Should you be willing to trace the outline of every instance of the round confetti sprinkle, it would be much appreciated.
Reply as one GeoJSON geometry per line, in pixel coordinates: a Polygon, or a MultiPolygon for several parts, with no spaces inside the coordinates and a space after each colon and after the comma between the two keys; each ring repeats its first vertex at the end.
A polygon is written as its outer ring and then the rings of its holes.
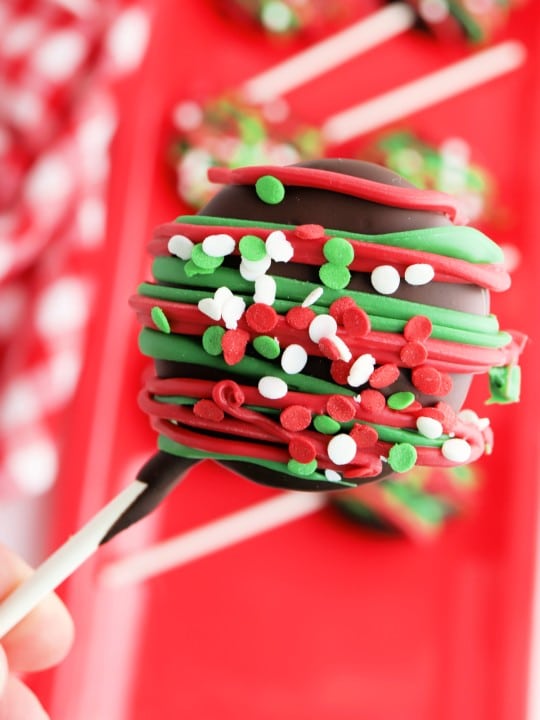
{"type": "Polygon", "coordinates": [[[299,306],[289,309],[286,315],[286,321],[288,325],[297,330],[304,330],[308,328],[315,317],[314,311],[309,308],[299,306]]]}
{"type": "Polygon", "coordinates": [[[363,337],[369,333],[371,329],[371,325],[369,317],[363,309],[355,305],[354,305],[345,309],[342,316],[342,321],[345,328],[348,332],[354,333],[355,336],[359,337],[363,337]]]}
{"type": "Polygon", "coordinates": [[[357,423],[353,427],[350,432],[351,437],[354,439],[359,449],[371,447],[376,444],[378,437],[378,433],[376,429],[370,426],[357,423]]]}
{"type": "Polygon", "coordinates": [[[245,309],[245,302],[240,296],[233,296],[224,302],[221,314],[223,321],[227,329],[236,329],[238,321],[244,313],[245,309]]]}
{"type": "Polygon", "coordinates": [[[339,324],[343,324],[343,317],[346,310],[350,308],[356,308],[358,307],[353,299],[349,296],[344,296],[332,302],[329,309],[329,313],[334,317],[339,324]]]}
{"type": "Polygon", "coordinates": [[[389,363],[377,367],[371,376],[370,375],[369,382],[370,386],[374,388],[382,388],[387,387],[395,382],[399,378],[400,372],[399,367],[393,363],[389,363]]]}
{"type": "Polygon", "coordinates": [[[347,382],[353,387],[358,387],[366,383],[369,379],[374,370],[375,364],[375,359],[371,354],[367,353],[357,358],[351,366],[347,382]]]}
{"type": "Polygon", "coordinates": [[[360,396],[362,408],[367,411],[378,415],[386,408],[386,400],[383,394],[377,390],[368,389],[361,392],[360,396]]]}
{"type": "Polygon", "coordinates": [[[342,360],[336,360],[331,363],[330,370],[330,374],[332,378],[337,384],[342,385],[346,385],[352,363],[342,360]]]}
{"type": "Polygon", "coordinates": [[[245,318],[249,327],[256,332],[265,334],[271,332],[275,327],[278,321],[278,316],[276,312],[271,306],[261,303],[254,303],[245,311],[245,318]]]}
{"type": "Polygon", "coordinates": [[[310,476],[316,471],[317,467],[317,461],[315,460],[309,463],[300,463],[293,459],[292,459],[288,461],[288,467],[289,471],[297,475],[302,476],[310,476]]]}
{"type": "Polygon", "coordinates": [[[238,329],[231,330],[227,330],[222,339],[222,348],[225,362],[229,365],[235,365],[243,359],[248,341],[250,336],[246,331],[238,329]]]}
{"type": "Polygon", "coordinates": [[[388,457],[388,461],[393,471],[399,473],[407,472],[409,470],[415,465],[417,458],[417,452],[414,446],[408,443],[396,443],[390,450],[388,457]]]}
{"type": "Polygon", "coordinates": [[[354,249],[350,242],[343,238],[337,237],[333,237],[326,242],[323,247],[323,252],[324,256],[329,263],[340,266],[347,266],[351,264],[354,259],[354,249]]]}
{"type": "Polygon", "coordinates": [[[193,411],[196,416],[209,420],[220,422],[224,417],[224,411],[216,405],[212,400],[206,399],[200,399],[193,407],[193,411]]]}
{"type": "Polygon", "coordinates": [[[352,360],[352,354],[349,348],[345,342],[339,337],[339,336],[335,335],[327,338],[328,342],[332,344],[337,349],[338,353],[338,359],[348,362],[352,360]]]}
{"type": "Polygon", "coordinates": [[[171,330],[169,322],[163,310],[159,306],[154,306],[151,310],[151,316],[152,320],[157,328],[163,333],[170,334],[171,330]]]}
{"type": "Polygon", "coordinates": [[[281,359],[281,368],[288,374],[294,374],[302,372],[306,365],[308,358],[307,352],[300,344],[290,344],[283,352],[281,359]]]}
{"type": "Polygon", "coordinates": [[[253,298],[255,303],[262,303],[270,306],[274,304],[276,295],[276,283],[273,277],[268,275],[262,275],[255,280],[255,292],[253,298]]]}
{"type": "Polygon", "coordinates": [[[316,315],[309,326],[309,336],[312,341],[313,342],[318,344],[323,337],[327,337],[335,335],[337,331],[337,324],[335,320],[332,316],[326,314],[316,315]]]}
{"type": "Polygon", "coordinates": [[[444,442],[441,449],[444,457],[454,463],[466,463],[469,459],[471,455],[471,447],[466,440],[459,438],[450,438],[444,442]]]}
{"type": "Polygon", "coordinates": [[[421,343],[417,341],[413,341],[411,342],[407,342],[400,350],[400,360],[408,367],[415,367],[423,364],[426,360],[428,356],[428,352],[425,346],[421,343]]]}
{"type": "Polygon", "coordinates": [[[341,430],[341,426],[337,421],[326,415],[316,415],[313,420],[313,424],[316,430],[322,434],[331,435],[335,434],[341,430]]]}
{"type": "Polygon", "coordinates": [[[329,416],[335,420],[341,422],[349,422],[356,416],[357,404],[349,397],[338,395],[332,395],[327,401],[326,406],[326,410],[329,416]]]}
{"type": "Polygon", "coordinates": [[[319,341],[318,345],[319,349],[323,356],[333,361],[336,360],[341,359],[341,354],[340,350],[334,340],[337,339],[337,335],[333,337],[323,338],[319,341]]]}
{"type": "Polygon", "coordinates": [[[220,234],[215,234],[207,236],[202,243],[202,248],[206,254],[212,257],[223,257],[230,254],[234,251],[236,244],[234,238],[227,234],[222,233],[220,234]]]}
{"type": "Polygon", "coordinates": [[[451,377],[446,373],[441,373],[440,375],[441,381],[441,385],[438,394],[443,397],[447,395],[451,392],[453,386],[453,382],[451,377]]]}
{"type": "Polygon", "coordinates": [[[412,382],[415,388],[426,395],[437,395],[441,386],[441,376],[439,372],[436,368],[428,366],[421,366],[413,368],[411,375],[412,382]]]}
{"type": "Polygon", "coordinates": [[[291,243],[287,239],[284,232],[280,230],[277,230],[270,233],[266,239],[266,250],[272,261],[279,262],[287,262],[294,256],[294,249],[291,243]]]}
{"type": "Polygon", "coordinates": [[[256,181],[255,186],[256,192],[260,200],[261,200],[267,204],[274,205],[278,204],[285,198],[285,189],[283,183],[275,177],[270,175],[266,175],[261,177],[256,181]]]}
{"type": "Polygon", "coordinates": [[[347,434],[342,433],[332,437],[328,444],[327,449],[328,455],[331,461],[337,465],[345,465],[349,463],[355,458],[357,451],[357,447],[353,438],[347,434]]]}
{"type": "Polygon", "coordinates": [[[324,289],[319,287],[309,293],[306,297],[302,303],[302,307],[308,307],[316,303],[324,293],[324,289]]]}
{"type": "Polygon", "coordinates": [[[325,472],[325,477],[327,481],[332,482],[341,482],[341,476],[339,473],[332,469],[326,469],[325,472]]]}
{"type": "Polygon", "coordinates": [[[266,257],[267,253],[265,242],[260,238],[254,235],[249,235],[249,234],[242,237],[239,242],[239,250],[243,259],[246,260],[257,263],[266,257]]]}
{"type": "Polygon", "coordinates": [[[239,267],[239,271],[242,278],[250,282],[254,282],[260,277],[265,275],[271,264],[271,259],[269,256],[265,256],[262,260],[256,262],[250,261],[244,258],[242,260],[239,267]]]}
{"type": "Polygon", "coordinates": [[[374,269],[371,274],[371,283],[375,290],[381,294],[388,295],[393,294],[399,288],[400,282],[400,277],[398,271],[393,266],[387,265],[381,265],[374,269]]]}
{"type": "Polygon", "coordinates": [[[202,344],[205,351],[212,356],[218,356],[222,354],[222,340],[226,330],[220,326],[210,326],[204,331],[202,338],[202,344]]]}
{"type": "Polygon", "coordinates": [[[280,346],[278,341],[274,338],[267,335],[261,335],[253,339],[253,346],[260,355],[270,360],[276,359],[280,353],[280,346]]]}
{"type": "Polygon", "coordinates": [[[451,406],[444,402],[441,401],[436,404],[435,408],[429,408],[424,410],[424,414],[430,413],[433,411],[443,414],[441,420],[445,433],[449,433],[453,431],[457,420],[456,414],[451,406]]]}
{"type": "Polygon", "coordinates": [[[319,277],[322,283],[328,288],[338,290],[346,288],[350,282],[351,278],[350,271],[345,267],[328,262],[322,265],[319,269],[319,277]]]}
{"type": "Polygon", "coordinates": [[[430,439],[438,439],[443,433],[443,427],[441,422],[425,415],[416,418],[416,426],[420,434],[430,439]]]}
{"type": "Polygon", "coordinates": [[[289,442],[288,449],[292,458],[297,461],[304,464],[312,462],[316,457],[316,449],[312,443],[304,438],[300,437],[295,437],[289,442]]]}
{"type": "Polygon", "coordinates": [[[396,410],[402,410],[409,407],[414,402],[415,398],[414,394],[412,392],[404,391],[402,392],[398,392],[391,395],[387,398],[387,404],[391,409],[396,410]]]}
{"type": "Polygon", "coordinates": [[[280,415],[280,423],[284,429],[293,432],[299,432],[307,428],[311,423],[311,412],[306,407],[299,405],[291,405],[283,410],[280,415]]]}
{"type": "Polygon", "coordinates": [[[435,274],[434,269],[431,265],[423,263],[416,264],[413,264],[407,267],[404,274],[405,281],[409,284],[414,286],[418,286],[426,284],[433,280],[435,274]]]}
{"type": "Polygon", "coordinates": [[[214,257],[207,255],[203,248],[202,243],[198,243],[193,248],[191,256],[191,261],[197,268],[212,271],[220,267],[223,262],[223,257],[214,257]]]}
{"type": "Polygon", "coordinates": [[[311,240],[320,238],[324,236],[324,230],[323,226],[316,224],[306,224],[297,226],[294,232],[295,236],[302,240],[311,240]]]}
{"type": "Polygon", "coordinates": [[[406,340],[410,342],[416,341],[421,342],[427,340],[431,334],[433,328],[431,320],[427,317],[418,315],[420,316],[415,316],[409,319],[404,328],[403,333],[406,340]]]}
{"type": "Polygon", "coordinates": [[[168,242],[168,249],[169,253],[176,256],[185,261],[190,259],[195,244],[188,237],[181,235],[172,235],[168,242]]]}
{"type": "Polygon", "coordinates": [[[288,387],[285,381],[280,378],[269,376],[263,376],[258,383],[258,389],[260,394],[264,397],[270,399],[279,399],[285,397],[288,392],[288,387]]]}

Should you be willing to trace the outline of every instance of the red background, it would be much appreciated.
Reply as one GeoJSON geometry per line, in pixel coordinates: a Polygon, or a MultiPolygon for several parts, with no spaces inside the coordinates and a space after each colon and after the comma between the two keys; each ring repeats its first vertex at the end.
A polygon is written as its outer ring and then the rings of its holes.
{"type": "MultiPolygon", "coordinates": [[[[489,409],[496,435],[495,454],[482,463],[487,481],[470,516],[451,523],[435,542],[422,547],[348,524],[329,508],[148,581],[144,585],[114,590],[100,586],[99,572],[111,560],[155,539],[165,538],[275,495],[276,491],[250,484],[208,462],[193,471],[160,511],[101,550],[62,590],[79,627],[76,646],[67,661],[56,671],[34,681],[54,720],[133,720],[190,718],[313,720],[523,720],[525,711],[536,507],[538,360],[538,312],[536,268],[540,268],[536,209],[540,195],[538,175],[540,114],[538,45],[540,10],[534,1],[513,15],[504,36],[523,39],[529,50],[529,60],[521,70],[406,119],[407,126],[437,141],[456,134],[470,143],[475,161],[488,167],[498,180],[501,202],[511,210],[505,226],[490,229],[495,240],[517,244],[525,259],[513,275],[514,290],[492,302],[503,327],[517,327],[533,337],[524,357],[524,393],[520,405],[489,409]]],[[[135,402],[144,363],[136,348],[136,327],[125,302],[145,272],[144,249],[152,227],[183,212],[164,164],[168,114],[177,100],[218,94],[301,48],[303,40],[271,41],[218,15],[211,2],[164,0],[153,4],[153,31],[147,59],[139,73],[118,89],[123,117],[114,147],[107,246],[90,345],[56,500],[55,545],[83,522],[128,481],[153,448],[154,440],[135,402]]],[[[288,97],[293,110],[311,123],[464,56],[466,47],[445,46],[413,30],[297,90],[288,97]]],[[[488,390],[481,379],[469,405],[481,409],[488,390]]],[[[366,137],[332,154],[349,154],[370,140],[366,137]]]]}

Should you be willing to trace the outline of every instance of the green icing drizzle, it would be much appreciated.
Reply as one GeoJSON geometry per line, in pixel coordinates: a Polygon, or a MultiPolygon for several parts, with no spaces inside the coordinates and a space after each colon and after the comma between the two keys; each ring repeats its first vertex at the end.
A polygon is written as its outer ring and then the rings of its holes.
{"type": "MultiPolygon", "coordinates": [[[[464,260],[475,264],[503,262],[504,258],[501,248],[489,238],[477,229],[466,226],[443,226],[376,235],[370,235],[347,232],[347,238],[351,240],[416,250],[432,253],[464,260]]],[[[269,229],[279,229],[294,230],[296,226],[257,221],[196,215],[197,216],[179,216],[175,222],[196,225],[214,225],[238,227],[259,227],[269,229]]],[[[326,234],[343,236],[343,230],[328,229],[326,234]]]]}

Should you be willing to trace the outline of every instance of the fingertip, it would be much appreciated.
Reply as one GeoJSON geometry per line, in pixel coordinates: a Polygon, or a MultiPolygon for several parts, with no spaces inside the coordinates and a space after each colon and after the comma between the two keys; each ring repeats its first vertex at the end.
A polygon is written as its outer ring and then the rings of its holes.
{"type": "Polygon", "coordinates": [[[37,698],[31,690],[19,680],[13,676],[9,676],[7,680],[4,693],[0,697],[0,720],[50,720],[49,716],[37,698]]]}
{"type": "Polygon", "coordinates": [[[3,694],[6,684],[8,676],[8,670],[7,659],[4,650],[0,645],[0,696],[3,694]]]}

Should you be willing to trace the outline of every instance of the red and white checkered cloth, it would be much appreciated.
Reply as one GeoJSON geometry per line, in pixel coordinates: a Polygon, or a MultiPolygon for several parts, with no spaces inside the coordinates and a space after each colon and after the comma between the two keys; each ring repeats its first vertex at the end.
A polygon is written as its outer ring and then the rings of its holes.
{"type": "Polygon", "coordinates": [[[117,122],[113,90],[118,75],[131,71],[141,58],[148,34],[148,17],[141,7],[128,0],[10,0],[0,6],[0,241],[0,497],[42,493],[54,482],[65,411],[77,385],[92,302],[97,252],[104,238],[109,144],[117,122]]]}

